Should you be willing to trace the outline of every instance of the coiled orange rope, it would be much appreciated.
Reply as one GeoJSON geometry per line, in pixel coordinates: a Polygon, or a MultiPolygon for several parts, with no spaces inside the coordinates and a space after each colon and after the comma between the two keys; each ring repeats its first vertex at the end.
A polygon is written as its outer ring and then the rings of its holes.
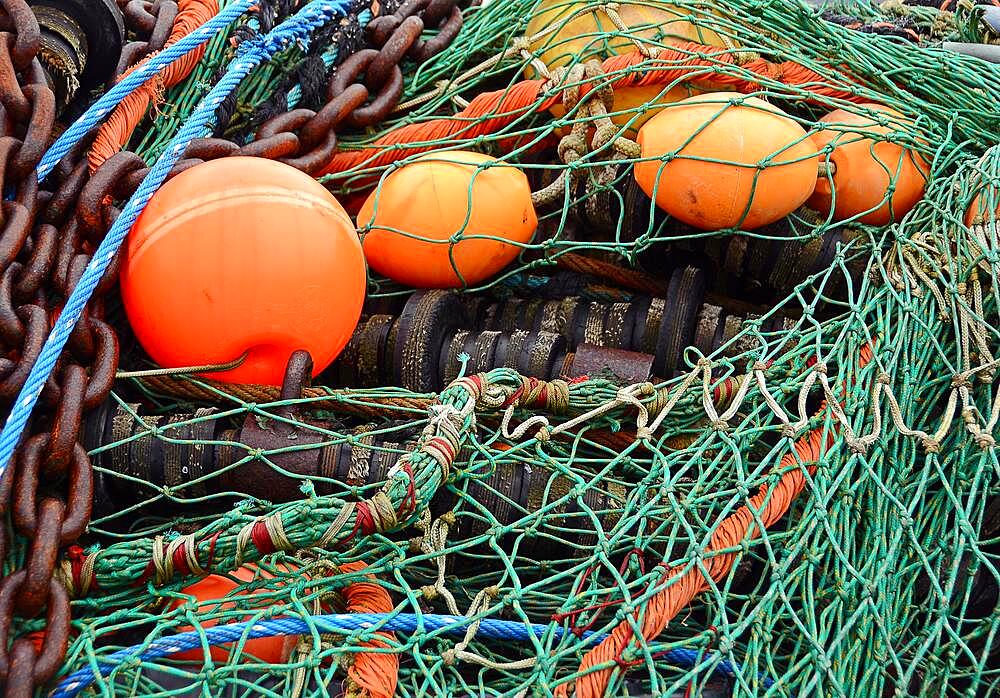
{"type": "MultiPolygon", "coordinates": [[[[737,549],[744,540],[760,537],[763,531],[781,519],[805,486],[806,480],[802,468],[796,467],[797,463],[806,463],[805,469],[812,475],[818,461],[833,442],[834,432],[818,427],[796,442],[793,453],[785,454],[778,467],[784,471],[774,487],[764,483],[748,502],[722,521],[713,533],[704,560],[707,575],[716,583],[729,574],[737,553],[720,551],[737,549]],[[759,514],[761,525],[755,525],[755,511],[759,514]]],[[[644,607],[641,617],[636,616],[644,642],[657,638],[670,621],[700,593],[709,588],[709,584],[699,567],[667,566],[662,581],[673,580],[671,584],[651,597],[644,607]]],[[[586,654],[580,665],[575,683],[575,698],[594,698],[604,695],[615,667],[593,670],[597,666],[612,662],[620,662],[622,654],[634,637],[633,621],[623,620],[601,643],[586,654]]],[[[859,368],[863,368],[872,358],[872,348],[865,344],[860,353],[859,368]]],[[[569,696],[570,684],[561,684],[554,693],[561,698],[569,696]]]]}
{"type": "MultiPolygon", "coordinates": [[[[347,696],[362,698],[391,698],[395,693],[398,679],[399,659],[397,654],[386,652],[362,652],[354,655],[353,662],[348,671],[347,696]]],[[[390,613],[393,609],[393,604],[390,596],[384,588],[377,584],[369,582],[356,582],[347,586],[343,591],[347,613],[390,613]]],[[[366,565],[360,561],[340,565],[342,572],[354,572],[365,569],[366,565]]],[[[367,647],[386,648],[390,645],[382,640],[372,640],[362,644],[367,647]]],[[[387,632],[380,632],[376,634],[394,640],[394,634],[387,632]]]]}
{"type": "MultiPolygon", "coordinates": [[[[823,76],[797,63],[789,61],[775,63],[759,58],[740,63],[729,50],[693,42],[684,42],[662,51],[652,59],[638,51],[611,57],[602,62],[602,72],[608,74],[611,88],[660,85],[683,79],[693,83],[710,82],[715,89],[728,87],[738,92],[754,92],[762,87],[757,80],[717,72],[717,67],[736,66],[765,80],[782,82],[790,87],[799,87],[819,96],[832,97],[857,102],[868,101],[851,90],[825,85],[823,76]]],[[[362,149],[337,153],[322,173],[343,172],[363,164],[367,167],[381,167],[435,147],[431,143],[458,138],[471,139],[496,132],[529,113],[547,111],[562,100],[561,91],[542,99],[547,80],[524,80],[509,88],[478,95],[462,110],[454,115],[399,127],[362,149]]]]}
{"type": "MultiPolygon", "coordinates": [[[[150,104],[158,101],[162,91],[183,81],[192,71],[204,55],[205,47],[204,42],[164,69],[162,73],[146,82],[121,102],[100,129],[88,155],[88,164],[91,174],[109,158],[123,148],[140,122],[145,116],[150,104]]],[[[172,45],[214,17],[219,11],[217,0],[179,0],[177,17],[165,47],[172,45]]],[[[150,54],[123,74],[122,78],[148,61],[154,54],[150,54]]]]}

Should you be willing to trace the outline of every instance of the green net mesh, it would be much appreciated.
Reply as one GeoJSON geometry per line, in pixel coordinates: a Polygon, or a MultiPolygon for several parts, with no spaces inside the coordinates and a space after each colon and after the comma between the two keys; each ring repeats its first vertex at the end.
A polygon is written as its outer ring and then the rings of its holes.
{"type": "MultiPolygon", "coordinates": [[[[997,67],[952,53],[847,28],[798,3],[684,1],[670,3],[673,21],[622,22],[633,3],[562,2],[546,36],[526,41],[537,0],[498,0],[465,10],[466,26],[450,48],[407,75],[403,106],[379,130],[343,134],[343,167],[323,179],[348,202],[418,154],[378,141],[392,130],[451,117],[489,91],[517,108],[455,119],[449,133],[427,128],[410,141],[424,151],[466,149],[491,154],[528,175],[539,220],[538,232],[502,273],[404,313],[414,289],[371,274],[369,310],[344,357],[305,391],[222,384],[194,376],[131,375],[121,378],[112,401],[89,427],[99,491],[87,544],[62,565],[74,601],[74,636],[63,674],[108,664],[91,689],[103,695],[337,695],[475,696],[602,695],[989,696],[1000,690],[998,461],[992,434],[1000,415],[996,391],[998,178],[997,67]],[[850,138],[903,147],[927,166],[927,191],[911,211],[880,227],[801,208],[767,228],[702,231],[665,215],[634,184],[635,126],[680,89],[685,95],[716,88],[752,93],[815,135],[816,121],[836,108],[873,118],[863,102],[895,109],[882,123],[844,129],[850,138]],[[510,344],[501,369],[470,350],[484,333],[546,332],[563,342],[562,367],[581,342],[621,346],[625,314],[666,331],[623,348],[655,354],[652,380],[629,384],[612,373],[565,380],[551,360],[533,382],[510,344]],[[277,645],[249,639],[172,658],[107,660],[122,648],[222,622],[305,618],[309,631],[277,645]],[[416,614],[417,630],[379,635],[378,627],[333,631],[310,620],[316,613],[416,614]],[[622,107],[612,82],[627,75],[672,75],[639,104],[622,107]],[[479,618],[545,626],[517,641],[480,636],[479,618]],[[604,324],[543,324],[568,298],[604,324]],[[583,49],[559,36],[560,25],[598,12],[583,49]],[[620,650],[586,661],[596,642],[579,634],[619,628],[620,650]],[[421,630],[420,617],[452,614],[457,633],[421,630]],[[640,51],[631,65],[603,70],[599,60],[640,51]],[[542,80],[538,99],[521,106],[525,78],[542,80]],[[215,588],[189,586],[210,571],[215,588]],[[681,39],[715,47],[677,49],[681,39]]],[[[217,39],[191,79],[168,93],[166,112],[139,145],[144,156],[155,157],[224,61],[224,39],[217,39]]],[[[244,104],[259,103],[284,67],[280,62],[255,74],[240,94],[244,104]]],[[[964,4],[937,38],[969,38],[964,4]]],[[[796,160],[778,153],[760,164],[753,177],[796,160]]],[[[891,21],[902,13],[887,8],[860,19],[891,21]]],[[[915,24],[932,25],[939,16],[921,7],[915,24]]]]}

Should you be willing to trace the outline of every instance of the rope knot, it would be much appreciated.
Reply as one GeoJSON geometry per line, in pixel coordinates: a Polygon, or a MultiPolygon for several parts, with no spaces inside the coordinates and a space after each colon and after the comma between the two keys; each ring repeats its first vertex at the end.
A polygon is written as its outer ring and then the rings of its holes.
{"type": "Polygon", "coordinates": [[[924,448],[927,453],[940,453],[941,445],[939,441],[931,437],[927,437],[922,440],[922,444],[924,448]]]}
{"type": "Polygon", "coordinates": [[[791,439],[795,437],[797,433],[796,428],[791,423],[787,423],[782,426],[781,433],[780,431],[782,437],[791,439]]]}
{"type": "Polygon", "coordinates": [[[456,523],[457,519],[455,513],[452,511],[447,511],[438,518],[450,527],[454,527],[456,523]]]}
{"type": "Polygon", "coordinates": [[[636,429],[636,439],[640,441],[648,440],[653,437],[653,431],[648,427],[644,426],[636,429]]]}
{"type": "Polygon", "coordinates": [[[451,666],[455,663],[457,658],[455,650],[449,649],[441,654],[443,663],[447,666],[451,666]]]}
{"type": "Polygon", "coordinates": [[[974,438],[976,445],[983,450],[989,450],[996,446],[996,442],[993,436],[986,432],[979,432],[974,438]]]}
{"type": "Polygon", "coordinates": [[[423,597],[428,601],[433,601],[440,595],[438,589],[433,585],[426,585],[420,588],[423,597]]]}
{"type": "Polygon", "coordinates": [[[484,589],[485,595],[491,599],[496,599],[501,593],[501,588],[497,585],[493,585],[484,589]]]}
{"type": "Polygon", "coordinates": [[[953,388],[971,388],[971,382],[967,376],[963,374],[955,374],[952,379],[951,383],[953,388]]]}
{"type": "Polygon", "coordinates": [[[813,366],[813,370],[817,373],[824,375],[827,375],[828,369],[827,364],[821,361],[817,361],[813,366]]]}
{"type": "Polygon", "coordinates": [[[885,372],[881,372],[876,379],[876,382],[883,385],[889,385],[891,381],[890,376],[885,372]]]}
{"type": "Polygon", "coordinates": [[[758,360],[754,362],[752,369],[754,372],[759,371],[766,371],[768,367],[767,363],[761,360],[758,360]]]}
{"type": "Polygon", "coordinates": [[[551,438],[551,433],[550,429],[546,426],[542,426],[537,432],[535,436],[536,441],[544,442],[548,442],[551,438]]]}

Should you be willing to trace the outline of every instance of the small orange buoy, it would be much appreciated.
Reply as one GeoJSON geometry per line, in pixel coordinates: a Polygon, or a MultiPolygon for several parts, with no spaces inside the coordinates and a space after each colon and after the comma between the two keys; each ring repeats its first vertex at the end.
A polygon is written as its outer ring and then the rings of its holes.
{"type": "Polygon", "coordinates": [[[976,194],[971,203],[964,218],[964,222],[966,226],[994,224],[1000,220],[1000,190],[990,187],[976,194]],[[993,206],[992,216],[989,210],[991,202],[993,206]]]}
{"type": "Polygon", "coordinates": [[[748,230],[772,223],[793,211],[808,199],[815,186],[818,160],[815,147],[802,127],[779,109],[757,98],[729,92],[716,92],[688,98],[666,108],[651,119],[640,129],[638,140],[643,160],[634,165],[634,175],[639,185],[666,212],[684,222],[705,230],[737,227],[748,230]]]}
{"type": "MultiPolygon", "coordinates": [[[[898,144],[881,139],[896,129],[890,125],[883,125],[874,114],[865,115],[838,109],[820,119],[821,129],[811,135],[818,149],[832,147],[832,151],[821,156],[821,161],[833,164],[831,175],[820,174],[815,191],[807,204],[825,216],[832,210],[834,220],[839,221],[859,216],[858,221],[872,225],[884,225],[905,215],[923,195],[929,172],[929,166],[920,155],[898,144]],[[894,188],[890,199],[888,192],[890,185],[894,188]]],[[[897,122],[904,117],[894,110],[875,104],[864,104],[859,107],[884,113],[897,122]]]]}
{"type": "MultiPolygon", "coordinates": [[[[251,619],[257,611],[271,606],[275,601],[270,594],[258,601],[254,600],[255,591],[235,591],[241,582],[250,582],[257,576],[265,578],[273,578],[271,574],[251,564],[238,568],[225,576],[212,574],[183,589],[182,593],[193,596],[198,604],[196,615],[218,614],[238,608],[246,612],[239,618],[222,618],[224,623],[242,622],[251,619]]],[[[277,636],[247,640],[243,646],[243,653],[248,654],[263,662],[270,664],[281,664],[287,662],[299,640],[299,636],[277,636]]],[[[210,655],[214,663],[226,663],[232,644],[210,646],[210,655]]],[[[205,655],[202,647],[169,655],[173,660],[201,661],[205,655]]],[[[199,623],[204,629],[220,623],[220,618],[207,618],[199,623]]],[[[181,606],[186,602],[179,599],[171,603],[172,610],[181,606]]],[[[193,630],[191,626],[178,626],[177,633],[193,630]]]]}
{"type": "Polygon", "coordinates": [[[316,375],[334,360],[349,339],[360,315],[367,279],[363,255],[353,222],[333,196],[319,183],[288,165],[260,158],[234,157],[205,162],[169,180],[152,198],[130,233],[121,274],[122,294],[127,315],[140,343],[156,362],[165,367],[223,364],[247,354],[245,361],[234,369],[206,375],[229,382],[280,385],[288,357],[298,348],[310,351],[316,375]]]}
{"type": "Polygon", "coordinates": [[[522,248],[514,243],[528,243],[538,225],[526,176],[518,169],[482,154],[464,151],[447,151],[424,155],[388,175],[366,201],[358,215],[358,225],[362,232],[364,253],[373,270],[398,282],[417,288],[445,288],[476,284],[496,274],[513,260],[522,248]]]}

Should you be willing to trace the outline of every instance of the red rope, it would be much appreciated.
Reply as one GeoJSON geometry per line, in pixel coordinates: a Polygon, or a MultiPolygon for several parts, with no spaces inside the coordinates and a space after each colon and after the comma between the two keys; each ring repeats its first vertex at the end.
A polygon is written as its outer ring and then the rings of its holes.
{"type": "MultiPolygon", "coordinates": [[[[562,100],[561,92],[543,98],[544,79],[522,81],[506,89],[477,95],[466,108],[454,115],[402,126],[391,131],[363,149],[336,153],[322,174],[346,171],[356,167],[377,168],[432,149],[441,141],[470,140],[495,133],[529,114],[547,111],[562,100]]],[[[613,56],[603,61],[602,68],[612,88],[661,85],[684,79],[694,83],[708,82],[716,89],[730,89],[740,92],[754,92],[762,86],[757,80],[721,74],[716,70],[719,66],[736,65],[736,59],[731,51],[693,42],[684,42],[664,50],[653,60],[636,51],[613,56]]],[[[825,85],[821,75],[797,63],[789,61],[775,63],[759,58],[738,65],[743,69],[766,80],[777,80],[791,87],[800,87],[815,95],[859,102],[868,101],[852,91],[825,85]]]]}

